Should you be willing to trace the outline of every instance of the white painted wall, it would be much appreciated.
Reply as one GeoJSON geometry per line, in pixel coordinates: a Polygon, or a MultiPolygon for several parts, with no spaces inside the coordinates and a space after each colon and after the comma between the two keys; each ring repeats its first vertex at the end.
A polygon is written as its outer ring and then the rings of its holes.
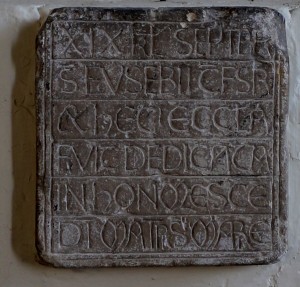
{"type": "Polygon", "coordinates": [[[145,1],[123,0],[106,1],[50,0],[45,1],[33,0],[0,0],[0,287],[62,287],[66,286],[79,287],[91,286],[110,287],[145,287],[149,286],[164,287],[201,287],[205,286],[224,287],[300,287],[300,7],[300,0],[203,0],[145,1]],[[136,7],[181,6],[213,6],[211,4],[221,6],[266,6],[278,9],[286,16],[289,52],[290,56],[290,102],[288,131],[289,165],[289,251],[279,263],[273,265],[259,266],[205,267],[171,268],[142,268],[126,269],[122,268],[108,269],[74,270],[57,269],[40,265],[35,262],[35,135],[34,83],[35,37],[40,25],[51,7],[70,6],[136,7]]]}

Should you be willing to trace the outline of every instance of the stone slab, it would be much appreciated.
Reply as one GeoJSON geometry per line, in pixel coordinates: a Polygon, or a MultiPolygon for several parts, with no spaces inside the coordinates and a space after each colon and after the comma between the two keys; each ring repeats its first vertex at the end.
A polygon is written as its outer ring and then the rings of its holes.
{"type": "Polygon", "coordinates": [[[274,262],[285,252],[287,243],[287,160],[285,144],[288,85],[288,62],[284,18],[275,10],[259,8],[198,8],[130,9],[62,8],[52,11],[37,38],[37,115],[38,121],[37,248],[41,261],[59,267],[145,266],[260,264],[274,262]]]}

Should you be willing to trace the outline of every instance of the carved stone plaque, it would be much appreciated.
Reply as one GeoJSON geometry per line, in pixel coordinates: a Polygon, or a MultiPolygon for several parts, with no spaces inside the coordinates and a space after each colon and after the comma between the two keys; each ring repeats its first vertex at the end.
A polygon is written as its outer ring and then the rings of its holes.
{"type": "Polygon", "coordinates": [[[285,140],[288,76],[288,65],[284,19],[279,13],[271,9],[251,8],[127,9],[64,8],[53,11],[39,34],[37,44],[38,185],[37,196],[37,249],[42,260],[55,266],[73,267],[126,266],[146,266],[256,264],[274,262],[284,253],[286,246],[286,208],[287,189],[285,140]]]}

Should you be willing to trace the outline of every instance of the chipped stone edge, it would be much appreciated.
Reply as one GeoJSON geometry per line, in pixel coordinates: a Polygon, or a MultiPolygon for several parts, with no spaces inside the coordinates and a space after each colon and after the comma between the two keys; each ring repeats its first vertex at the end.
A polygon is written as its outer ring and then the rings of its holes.
{"type": "MultiPolygon", "coordinates": [[[[245,258],[222,257],[185,258],[143,258],[125,259],[121,258],[117,259],[109,259],[104,257],[100,259],[64,259],[47,252],[47,237],[45,229],[47,224],[45,220],[47,190],[51,187],[46,187],[46,163],[51,159],[46,156],[45,145],[46,140],[45,133],[45,98],[47,95],[47,64],[50,60],[49,51],[46,44],[47,39],[46,34],[47,30],[47,26],[56,20],[62,20],[59,15],[72,15],[71,12],[78,11],[82,14],[87,11],[97,10],[105,12],[111,12],[123,10],[132,11],[143,11],[148,18],[152,11],[159,11],[186,10],[186,13],[199,9],[251,9],[257,11],[272,11],[282,24],[284,32],[281,36],[286,46],[285,17],[278,10],[267,7],[245,7],[247,6],[233,7],[200,6],[198,7],[191,7],[135,8],[91,7],[87,8],[79,7],[64,7],[53,9],[40,30],[36,38],[36,74],[35,78],[36,94],[37,138],[36,142],[37,154],[36,211],[36,246],[38,257],[37,261],[42,264],[54,267],[73,268],[106,267],[128,267],[181,266],[202,266],[267,264],[278,262],[284,255],[287,251],[288,245],[288,224],[287,220],[288,212],[288,159],[286,147],[287,143],[286,135],[288,107],[289,67],[288,53],[284,51],[284,67],[280,66],[281,84],[280,95],[278,95],[277,110],[279,102],[279,126],[280,130],[278,139],[279,141],[279,162],[278,166],[279,170],[279,180],[278,199],[279,203],[278,226],[279,232],[277,237],[276,248],[266,256],[262,254],[261,256],[245,258]]],[[[77,20],[70,18],[66,20],[77,20]]]]}

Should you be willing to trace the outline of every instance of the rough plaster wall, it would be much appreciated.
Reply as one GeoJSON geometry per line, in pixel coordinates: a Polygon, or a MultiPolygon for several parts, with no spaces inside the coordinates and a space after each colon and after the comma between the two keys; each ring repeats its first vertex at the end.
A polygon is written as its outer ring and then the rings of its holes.
{"type": "Polygon", "coordinates": [[[71,286],[140,287],[154,286],[161,287],[200,287],[204,286],[225,287],[300,287],[300,230],[299,226],[300,208],[300,124],[300,8],[300,1],[265,0],[189,1],[140,1],[121,0],[109,1],[72,1],[0,0],[0,287],[58,287],[71,286]],[[46,16],[50,8],[62,6],[120,6],[124,7],[145,6],[151,7],[164,6],[211,6],[212,4],[220,6],[267,6],[279,9],[286,16],[290,59],[290,103],[288,133],[290,161],[289,166],[289,251],[278,264],[263,266],[164,268],[73,270],[56,269],[40,265],[35,262],[34,231],[35,211],[35,120],[34,97],[34,55],[35,36],[41,23],[46,16]]]}

